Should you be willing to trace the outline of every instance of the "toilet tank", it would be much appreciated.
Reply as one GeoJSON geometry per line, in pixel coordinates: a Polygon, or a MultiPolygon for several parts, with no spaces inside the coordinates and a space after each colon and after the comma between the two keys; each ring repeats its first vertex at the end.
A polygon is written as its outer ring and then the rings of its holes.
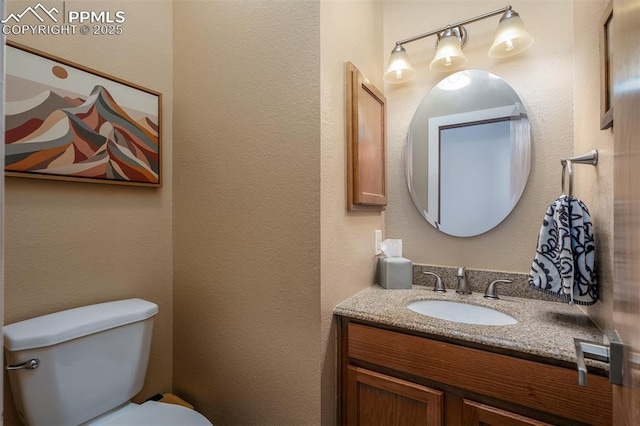
{"type": "Polygon", "coordinates": [[[77,425],[102,414],[126,402],[142,389],[146,372],[153,328],[153,318],[158,311],[156,304],[140,299],[127,299],[71,309],[7,325],[3,328],[6,359],[8,365],[15,366],[36,358],[40,364],[34,369],[17,369],[8,371],[12,391],[18,412],[23,423],[30,425],[77,425]]]}

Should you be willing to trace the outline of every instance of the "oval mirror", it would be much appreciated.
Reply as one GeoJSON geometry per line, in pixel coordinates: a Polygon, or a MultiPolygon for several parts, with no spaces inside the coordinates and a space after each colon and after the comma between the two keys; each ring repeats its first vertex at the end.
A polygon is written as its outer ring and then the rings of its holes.
{"type": "Polygon", "coordinates": [[[461,237],[475,236],[491,230],[506,218],[515,206],[523,192],[529,175],[531,154],[530,127],[526,112],[518,95],[506,82],[493,74],[478,70],[464,70],[445,78],[429,91],[417,109],[409,129],[405,149],[405,163],[407,183],[413,201],[422,216],[432,225],[444,233],[461,237]]]}

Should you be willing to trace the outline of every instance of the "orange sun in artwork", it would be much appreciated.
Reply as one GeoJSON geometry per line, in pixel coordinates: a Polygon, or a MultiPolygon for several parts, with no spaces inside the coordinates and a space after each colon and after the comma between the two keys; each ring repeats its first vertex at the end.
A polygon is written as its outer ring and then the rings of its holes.
{"type": "Polygon", "coordinates": [[[68,72],[62,67],[57,65],[52,67],[52,71],[53,75],[61,79],[64,79],[68,77],[68,72]]]}

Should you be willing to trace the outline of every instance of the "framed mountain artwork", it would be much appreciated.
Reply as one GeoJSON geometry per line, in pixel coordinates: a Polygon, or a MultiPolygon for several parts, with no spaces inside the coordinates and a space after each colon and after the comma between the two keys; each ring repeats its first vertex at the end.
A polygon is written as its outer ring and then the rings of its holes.
{"type": "Polygon", "coordinates": [[[157,187],[161,186],[161,94],[137,85],[15,43],[7,41],[6,53],[5,112],[5,175],[10,176],[157,187]]]}

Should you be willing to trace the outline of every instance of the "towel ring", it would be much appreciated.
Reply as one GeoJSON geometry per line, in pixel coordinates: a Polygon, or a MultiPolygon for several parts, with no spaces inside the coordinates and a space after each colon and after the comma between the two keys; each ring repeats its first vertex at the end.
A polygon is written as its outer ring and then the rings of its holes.
{"type": "Polygon", "coordinates": [[[582,155],[569,158],[565,159],[561,159],[561,163],[563,167],[562,172],[562,178],[561,182],[563,194],[567,194],[569,197],[573,197],[573,164],[586,164],[594,166],[598,165],[598,151],[594,149],[591,151],[582,155]],[[568,192],[565,191],[565,172],[568,168],[569,177],[568,192]]]}
{"type": "Polygon", "coordinates": [[[562,178],[561,182],[562,188],[562,193],[567,195],[572,198],[573,194],[573,173],[572,160],[563,160],[562,163],[562,178]],[[569,176],[569,184],[568,193],[565,189],[565,172],[568,168],[569,176]]]}

